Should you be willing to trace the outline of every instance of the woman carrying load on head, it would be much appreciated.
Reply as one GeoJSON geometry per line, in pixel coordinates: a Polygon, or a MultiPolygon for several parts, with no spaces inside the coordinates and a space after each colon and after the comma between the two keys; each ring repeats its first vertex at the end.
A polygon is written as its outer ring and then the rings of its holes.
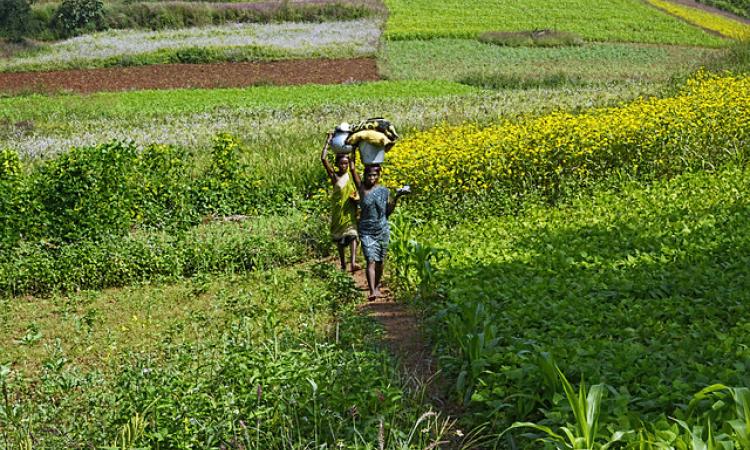
{"type": "Polygon", "coordinates": [[[381,295],[380,290],[385,259],[390,238],[390,227],[387,219],[395,209],[398,198],[409,190],[398,190],[395,196],[391,197],[389,189],[379,184],[381,169],[379,165],[366,165],[363,174],[364,180],[360,179],[355,167],[356,151],[354,151],[350,160],[350,170],[359,194],[360,217],[359,224],[359,234],[366,263],[366,275],[369,291],[368,300],[372,301],[381,295]]]}
{"type": "Polygon", "coordinates": [[[357,208],[358,192],[349,173],[350,159],[347,154],[336,154],[335,163],[335,171],[327,159],[328,149],[333,134],[329,133],[321,155],[321,161],[328,175],[333,187],[331,198],[331,218],[330,227],[331,237],[337,246],[341,270],[346,272],[347,268],[345,253],[346,246],[350,247],[350,260],[349,269],[353,272],[362,269],[356,262],[358,233],[357,228],[357,208]]]}

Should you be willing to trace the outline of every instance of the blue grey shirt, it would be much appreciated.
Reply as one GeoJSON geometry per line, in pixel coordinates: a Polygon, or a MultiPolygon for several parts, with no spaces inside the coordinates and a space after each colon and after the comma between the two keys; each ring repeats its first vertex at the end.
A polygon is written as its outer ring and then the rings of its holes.
{"type": "Polygon", "coordinates": [[[389,189],[383,186],[377,186],[367,194],[360,200],[360,207],[361,211],[359,223],[359,231],[361,235],[368,235],[380,238],[387,241],[389,237],[390,231],[387,216],[387,206],[390,193],[389,189]]]}

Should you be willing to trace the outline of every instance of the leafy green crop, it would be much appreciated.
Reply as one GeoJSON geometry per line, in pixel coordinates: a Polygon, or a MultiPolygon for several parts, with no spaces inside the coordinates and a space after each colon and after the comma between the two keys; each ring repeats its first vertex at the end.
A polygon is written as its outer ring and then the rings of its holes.
{"type": "Polygon", "coordinates": [[[475,40],[442,38],[427,40],[386,41],[381,52],[383,74],[392,80],[435,79],[465,82],[469,79],[481,76],[525,80],[542,79],[546,76],[563,75],[584,83],[600,84],[621,81],[666,81],[671,77],[691,71],[720,53],[716,50],[687,47],[662,47],[612,43],[591,43],[578,47],[546,48],[506,47],[484,44],[475,40]]]}
{"type": "Polygon", "coordinates": [[[684,23],[637,0],[612,0],[605,3],[594,0],[565,0],[553,2],[538,0],[519,2],[488,0],[473,1],[470,5],[460,1],[443,1],[438,5],[429,0],[385,0],[390,12],[385,34],[388,39],[397,40],[448,37],[473,38],[485,31],[518,31],[540,29],[551,29],[576,33],[591,41],[610,41],[654,43],[718,47],[728,44],[725,41],[684,23]]]}
{"type": "Polygon", "coordinates": [[[424,229],[427,244],[448,249],[453,259],[438,266],[439,297],[427,305],[430,311],[430,323],[443,365],[455,378],[458,392],[479,415],[476,420],[523,420],[541,406],[550,404],[557,389],[544,376],[537,354],[548,351],[566,373],[617,387],[619,400],[626,402],[634,413],[646,418],[670,413],[686,398],[712,382],[743,387],[749,383],[747,368],[750,363],[748,326],[742,319],[748,312],[750,233],[746,219],[750,206],[744,193],[750,186],[750,176],[745,168],[729,168],[713,173],[696,173],[645,185],[633,182],[612,190],[600,190],[591,198],[583,196],[567,206],[552,208],[529,201],[524,210],[515,217],[489,217],[476,224],[462,224],[449,230],[424,229]]]}

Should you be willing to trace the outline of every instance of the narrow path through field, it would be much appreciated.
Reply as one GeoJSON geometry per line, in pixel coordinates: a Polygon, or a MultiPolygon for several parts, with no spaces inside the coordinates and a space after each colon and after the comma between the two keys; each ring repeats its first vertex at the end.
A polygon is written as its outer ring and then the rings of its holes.
{"type": "Polygon", "coordinates": [[[7,93],[32,92],[68,92],[89,93],[103,91],[117,91],[151,89],[196,88],[219,88],[242,87],[262,84],[277,85],[320,84],[337,84],[362,81],[374,81],[379,79],[376,61],[370,58],[353,58],[349,59],[313,59],[267,62],[223,63],[215,64],[175,64],[38,72],[0,73],[0,92],[7,93]]]}
{"type": "MultiPolygon", "coordinates": [[[[437,362],[433,356],[431,346],[427,340],[422,334],[417,316],[404,304],[396,302],[391,291],[386,285],[382,290],[383,296],[374,301],[363,303],[358,307],[360,311],[380,323],[384,331],[384,343],[389,351],[398,359],[404,372],[415,386],[424,386],[428,401],[437,407],[442,414],[455,418],[460,410],[446,396],[448,390],[437,366],[437,362]]],[[[367,285],[364,269],[353,273],[354,282],[361,291],[367,292],[367,285]]]]}

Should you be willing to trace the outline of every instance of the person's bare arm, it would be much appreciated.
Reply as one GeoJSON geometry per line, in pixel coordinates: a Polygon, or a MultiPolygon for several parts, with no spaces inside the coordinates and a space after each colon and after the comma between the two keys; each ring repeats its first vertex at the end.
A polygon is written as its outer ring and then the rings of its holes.
{"type": "Polygon", "coordinates": [[[357,149],[355,148],[352,152],[351,156],[349,160],[349,169],[353,180],[358,192],[359,191],[361,195],[362,185],[361,179],[357,171],[356,166],[356,159],[357,149]]]}
{"type": "Polygon", "coordinates": [[[332,183],[336,183],[336,177],[335,172],[333,168],[330,164],[327,158],[328,150],[329,145],[333,134],[329,133],[327,135],[326,142],[323,148],[321,155],[321,161],[328,176],[332,183]]]}
{"type": "Polygon", "coordinates": [[[389,201],[387,202],[386,211],[386,216],[390,216],[396,208],[398,199],[401,195],[401,193],[397,192],[391,199],[390,192],[389,195],[389,201]]]}

